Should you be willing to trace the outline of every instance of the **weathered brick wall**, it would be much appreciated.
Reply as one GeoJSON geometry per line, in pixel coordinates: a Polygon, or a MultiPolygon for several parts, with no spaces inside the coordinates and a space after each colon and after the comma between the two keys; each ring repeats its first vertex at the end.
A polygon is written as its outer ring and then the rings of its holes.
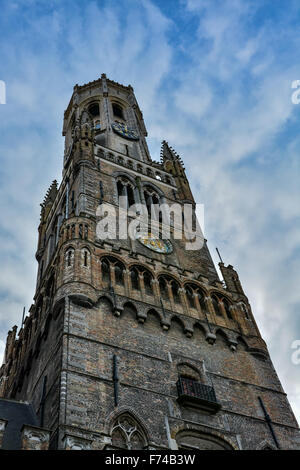
{"type": "Polygon", "coordinates": [[[169,416],[171,429],[175,433],[187,423],[198,423],[198,427],[205,426],[213,427],[236,442],[236,434],[240,435],[240,442],[243,448],[256,448],[265,440],[272,443],[272,438],[263,417],[257,397],[261,396],[272,419],[281,445],[285,448],[293,448],[298,445],[294,438],[297,434],[295,421],[279,382],[269,361],[264,362],[264,376],[260,375],[261,360],[256,359],[241,346],[233,353],[222,337],[218,337],[214,345],[208,344],[203,333],[199,332],[191,338],[186,338],[180,325],[172,326],[169,331],[163,331],[158,321],[154,318],[148,318],[144,324],[137,323],[134,311],[127,307],[119,318],[115,317],[108,303],[104,301],[92,309],[71,305],[68,327],[71,334],[68,343],[68,354],[64,354],[64,367],[68,368],[68,386],[66,427],[70,429],[85,429],[85,437],[99,434],[99,439],[93,439],[92,448],[101,448],[101,442],[106,433],[110,414],[118,410],[132,409],[146,425],[152,440],[157,446],[168,447],[167,437],[164,424],[165,416],[169,416]],[[215,415],[209,415],[198,410],[184,408],[177,403],[176,382],[178,378],[177,364],[185,361],[203,371],[204,361],[206,382],[213,385],[218,399],[222,405],[222,410],[215,415]],[[114,407],[114,395],[112,377],[112,358],[114,353],[118,356],[120,383],[118,408],[114,407]]]}

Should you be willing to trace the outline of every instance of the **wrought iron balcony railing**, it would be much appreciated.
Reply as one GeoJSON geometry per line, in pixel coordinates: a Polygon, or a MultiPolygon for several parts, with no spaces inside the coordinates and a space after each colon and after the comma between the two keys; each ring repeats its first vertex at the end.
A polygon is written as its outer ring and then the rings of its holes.
{"type": "Polygon", "coordinates": [[[178,400],[180,404],[187,405],[192,405],[204,409],[208,411],[214,412],[218,411],[221,407],[220,403],[217,400],[213,386],[209,386],[188,378],[180,377],[177,382],[178,400]]]}

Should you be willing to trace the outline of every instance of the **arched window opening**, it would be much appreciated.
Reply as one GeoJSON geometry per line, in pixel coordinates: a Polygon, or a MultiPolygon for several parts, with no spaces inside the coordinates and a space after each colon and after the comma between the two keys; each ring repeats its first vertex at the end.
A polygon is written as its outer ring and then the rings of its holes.
{"type": "Polygon", "coordinates": [[[93,118],[98,117],[100,114],[99,104],[97,103],[92,103],[88,108],[88,112],[90,113],[93,118]]]}
{"type": "Polygon", "coordinates": [[[73,266],[74,262],[74,250],[75,249],[71,248],[66,251],[66,263],[67,267],[69,267],[73,266]]]}
{"type": "Polygon", "coordinates": [[[159,195],[150,187],[147,187],[144,191],[144,199],[145,201],[148,214],[148,217],[151,218],[151,215],[153,211],[153,213],[154,217],[161,222],[162,222],[162,214],[160,210],[159,212],[160,199],[159,195]],[[152,208],[152,212],[151,211],[152,208]]]}
{"type": "Polygon", "coordinates": [[[137,269],[136,268],[132,268],[130,272],[131,285],[132,289],[136,290],[140,290],[139,281],[139,273],[137,269]]]}
{"type": "Polygon", "coordinates": [[[117,259],[111,256],[107,256],[103,258],[102,257],[101,261],[102,281],[111,283],[113,278],[116,285],[124,285],[124,265],[117,259]],[[111,273],[113,269],[114,273],[114,275],[112,278],[111,273]]]}
{"type": "Polygon", "coordinates": [[[186,286],[186,295],[188,302],[189,306],[192,308],[198,308],[198,305],[196,299],[198,299],[199,304],[201,311],[204,314],[208,314],[207,310],[204,293],[202,291],[198,286],[193,284],[194,285],[190,285],[186,286]]]}
{"type": "Polygon", "coordinates": [[[82,255],[83,259],[83,266],[86,267],[89,265],[90,253],[87,249],[83,249],[82,255]]]}
{"type": "Polygon", "coordinates": [[[121,285],[125,284],[124,283],[123,268],[123,267],[121,263],[116,263],[114,266],[115,276],[115,280],[116,284],[121,285]]]}
{"type": "Polygon", "coordinates": [[[146,271],[143,273],[144,285],[145,291],[148,295],[152,295],[153,294],[152,285],[152,277],[150,273],[146,271]]]}
{"type": "Polygon", "coordinates": [[[131,182],[125,178],[121,178],[117,180],[117,187],[118,197],[120,198],[121,196],[125,198],[127,207],[129,208],[131,206],[135,204],[135,194],[134,189],[135,189],[131,182]]]}
{"type": "Polygon", "coordinates": [[[129,207],[135,204],[135,200],[133,187],[130,184],[127,188],[128,207],[129,207]]]}
{"type": "Polygon", "coordinates": [[[162,299],[167,300],[169,300],[169,297],[167,284],[165,279],[163,278],[165,277],[160,277],[159,280],[159,286],[160,292],[162,299]]]}
{"type": "Polygon", "coordinates": [[[189,287],[187,287],[186,290],[186,295],[188,302],[190,308],[194,308],[196,307],[195,304],[194,294],[193,290],[189,287]]]}
{"type": "Polygon", "coordinates": [[[148,214],[149,219],[151,216],[151,211],[152,199],[150,194],[146,191],[145,190],[144,195],[145,201],[148,214]]]}
{"type": "Polygon", "coordinates": [[[141,450],[146,447],[147,443],[145,436],[141,428],[134,418],[132,418],[128,413],[119,417],[114,424],[112,431],[112,446],[117,449],[137,450],[141,450]]]}
{"type": "Polygon", "coordinates": [[[225,441],[217,436],[212,435],[204,433],[199,433],[195,431],[184,431],[178,433],[178,436],[176,436],[176,439],[179,449],[187,449],[191,451],[196,449],[201,450],[233,450],[233,448],[225,441]]]}
{"type": "Polygon", "coordinates": [[[105,259],[104,258],[101,262],[101,264],[102,280],[105,282],[110,282],[111,278],[110,273],[110,266],[109,262],[105,259]]]}
{"type": "Polygon", "coordinates": [[[141,289],[140,280],[140,276],[144,277],[143,278],[145,292],[149,295],[153,295],[152,282],[152,276],[144,267],[140,266],[135,266],[131,268],[130,272],[130,276],[132,289],[136,290],[140,290],[141,289]]]}
{"type": "Polygon", "coordinates": [[[159,204],[159,199],[157,195],[155,194],[152,195],[153,204],[159,204]]]}
{"type": "Polygon", "coordinates": [[[218,298],[214,296],[212,296],[212,301],[214,309],[215,312],[217,316],[223,316],[222,313],[219,302],[218,298]]]}
{"type": "Polygon", "coordinates": [[[181,300],[179,292],[179,286],[177,282],[175,281],[171,281],[171,286],[173,298],[174,303],[179,304],[181,303],[181,300]]]}
{"type": "Polygon", "coordinates": [[[233,318],[231,313],[229,304],[227,300],[223,298],[224,299],[222,299],[225,311],[228,318],[232,320],[233,318]]]}
{"type": "Polygon", "coordinates": [[[114,116],[119,118],[124,119],[123,110],[121,106],[115,103],[112,104],[113,112],[114,116]]]}
{"type": "Polygon", "coordinates": [[[117,181],[117,185],[118,197],[122,196],[123,195],[124,187],[124,186],[121,181],[117,181]]]}
{"type": "Polygon", "coordinates": [[[193,366],[192,368],[189,364],[183,363],[179,364],[178,364],[177,368],[179,377],[183,378],[187,378],[196,381],[200,381],[201,376],[198,370],[196,370],[193,366]]]}
{"type": "Polygon", "coordinates": [[[208,314],[205,300],[205,298],[201,290],[197,290],[198,298],[201,310],[203,314],[208,314]]]}

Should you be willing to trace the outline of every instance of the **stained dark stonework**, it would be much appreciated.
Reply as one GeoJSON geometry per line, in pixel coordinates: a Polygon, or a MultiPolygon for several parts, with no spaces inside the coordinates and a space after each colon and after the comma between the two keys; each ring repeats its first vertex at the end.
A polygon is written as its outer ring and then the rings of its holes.
{"type": "Polygon", "coordinates": [[[160,163],[151,159],[146,141],[147,131],[131,86],[124,86],[102,77],[83,86],[76,85],[64,116],[65,149],[62,184],[52,183],[42,204],[37,252],[38,270],[36,290],[33,303],[18,334],[15,326],[8,334],[4,361],[0,373],[0,418],[0,441],[4,449],[10,424],[3,402],[21,404],[14,447],[28,449],[160,449],[196,448],[201,449],[298,449],[300,444],[298,425],[271,361],[267,347],[258,330],[252,311],[235,268],[219,263],[224,281],[220,281],[206,244],[199,250],[186,251],[184,240],[174,239],[174,227],[171,232],[172,252],[163,254],[149,249],[137,240],[99,239],[97,235],[98,206],[107,202],[118,211],[118,193],[127,194],[129,201],[144,203],[147,198],[168,204],[195,203],[181,159],[166,141],[162,143],[160,163]],[[25,406],[33,411],[31,422],[22,415],[25,406]],[[125,130],[123,136],[113,130],[115,121],[125,130]]]}

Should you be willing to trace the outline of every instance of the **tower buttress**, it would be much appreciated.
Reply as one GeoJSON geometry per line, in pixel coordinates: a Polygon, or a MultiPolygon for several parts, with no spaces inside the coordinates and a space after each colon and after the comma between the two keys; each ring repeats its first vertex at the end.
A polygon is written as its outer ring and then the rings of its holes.
{"type": "Polygon", "coordinates": [[[170,172],[173,176],[177,186],[178,190],[178,199],[190,203],[194,204],[195,203],[189,183],[185,173],[185,169],[181,158],[169,144],[164,140],[162,143],[160,157],[161,155],[161,161],[166,171],[170,172]]]}
{"type": "Polygon", "coordinates": [[[238,294],[245,296],[238,274],[232,265],[225,266],[223,262],[220,262],[219,265],[221,272],[228,290],[233,293],[238,294]]]}

